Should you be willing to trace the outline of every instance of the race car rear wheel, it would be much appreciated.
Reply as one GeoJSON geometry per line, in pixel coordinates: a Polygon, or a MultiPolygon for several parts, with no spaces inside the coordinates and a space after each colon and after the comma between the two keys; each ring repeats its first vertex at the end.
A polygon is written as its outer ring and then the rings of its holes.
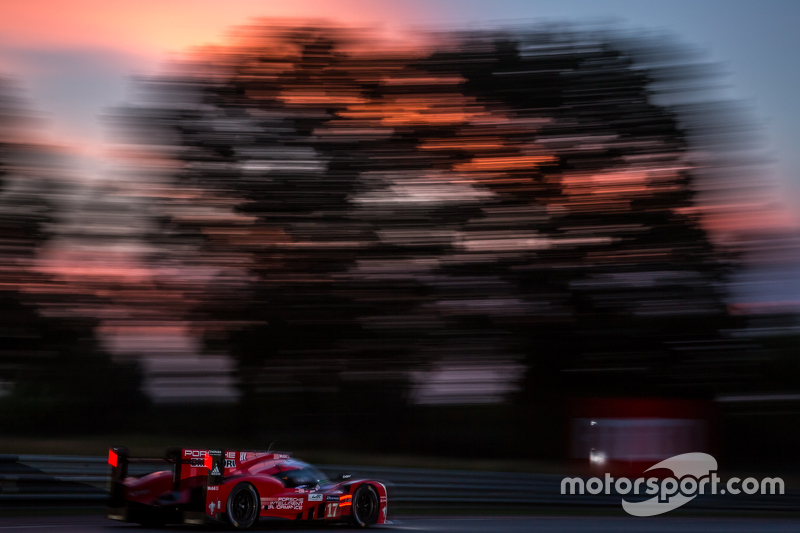
{"type": "Polygon", "coordinates": [[[256,489],[249,483],[239,483],[230,492],[227,502],[226,513],[228,520],[234,529],[243,530],[250,528],[258,519],[260,512],[260,500],[256,489]]]}
{"type": "Polygon", "coordinates": [[[358,487],[353,496],[351,516],[353,522],[356,527],[364,528],[376,523],[378,519],[379,511],[379,500],[378,495],[375,489],[372,485],[365,484],[358,487]]]}

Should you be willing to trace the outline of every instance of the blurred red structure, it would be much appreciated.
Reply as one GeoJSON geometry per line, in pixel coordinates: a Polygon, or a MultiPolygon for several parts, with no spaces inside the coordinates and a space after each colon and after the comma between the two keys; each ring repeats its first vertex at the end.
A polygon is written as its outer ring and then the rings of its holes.
{"type": "MultiPolygon", "coordinates": [[[[645,470],[661,460],[680,454],[692,452],[714,453],[712,442],[713,413],[711,401],[653,398],[582,398],[572,401],[570,417],[570,459],[587,466],[594,473],[606,472],[633,477],[641,476],[645,470]]],[[[652,476],[657,477],[664,472],[653,471],[652,476]]]]}

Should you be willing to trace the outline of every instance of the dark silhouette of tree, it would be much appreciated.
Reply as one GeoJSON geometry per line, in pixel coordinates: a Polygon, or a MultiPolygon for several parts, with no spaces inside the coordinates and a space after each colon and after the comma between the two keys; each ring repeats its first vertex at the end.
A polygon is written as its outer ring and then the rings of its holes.
{"type": "MultiPolygon", "coordinates": [[[[672,111],[652,103],[651,77],[626,54],[589,34],[522,34],[515,39],[485,36],[462,52],[435,55],[427,62],[434,71],[463,75],[465,91],[481,101],[503,103],[518,117],[550,117],[537,131],[528,134],[558,159],[535,173],[523,169],[524,187],[487,183],[511,206],[537,205],[553,213],[543,227],[557,245],[526,259],[525,277],[515,276],[517,285],[535,290],[535,279],[546,280],[542,285],[565,296],[571,335],[547,335],[556,343],[549,348],[562,354],[565,368],[593,367],[623,372],[610,387],[607,373],[599,389],[648,390],[653,386],[677,385],[672,378],[688,378],[686,345],[719,337],[719,329],[733,326],[723,301],[723,282],[727,267],[724,255],[711,245],[697,215],[689,213],[695,198],[687,142],[672,111]],[[490,50],[479,55],[471,52],[477,43],[490,50]],[[623,373],[635,369],[635,381],[623,373]]],[[[695,386],[720,382],[710,375],[708,381],[688,380],[695,386]]]]}
{"type": "MultiPolygon", "coordinates": [[[[740,347],[721,338],[721,329],[734,327],[722,299],[728,259],[713,247],[691,208],[695,202],[689,146],[673,112],[653,102],[651,75],[609,38],[575,31],[547,31],[459,34],[429,53],[375,52],[364,37],[329,27],[263,28],[248,32],[245,44],[218,51],[179,74],[144,83],[160,100],[124,111],[127,123],[150,148],[181,163],[173,178],[192,200],[165,203],[163,225],[185,257],[218,267],[219,283],[210,283],[197,312],[218,326],[208,331],[207,346],[236,356],[244,397],[244,427],[253,427],[254,412],[270,412],[269,429],[288,423],[298,428],[346,428],[395,434],[399,447],[425,443],[410,435],[407,404],[423,401],[426,376],[454,365],[517,373],[506,381],[523,389],[516,400],[525,407],[519,426],[543,431],[556,427],[564,396],[579,394],[630,394],[705,395],[740,383],[749,368],[741,364],[740,347]]],[[[497,382],[466,401],[488,401],[497,382]]]]}
{"type": "Polygon", "coordinates": [[[53,279],[39,270],[35,261],[39,249],[52,235],[52,228],[57,222],[58,201],[72,193],[58,178],[57,155],[53,149],[31,143],[29,117],[22,100],[13,93],[8,82],[0,79],[0,325],[0,422],[5,432],[66,433],[109,430],[125,422],[130,425],[130,416],[145,404],[139,388],[140,380],[136,369],[129,365],[116,365],[100,348],[93,336],[96,322],[69,310],[76,303],[59,296],[53,279]]]}

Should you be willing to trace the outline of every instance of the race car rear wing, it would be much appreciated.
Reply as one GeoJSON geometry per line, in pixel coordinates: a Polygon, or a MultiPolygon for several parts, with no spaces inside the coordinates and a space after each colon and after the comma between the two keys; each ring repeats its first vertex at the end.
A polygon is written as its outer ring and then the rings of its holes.
{"type": "Polygon", "coordinates": [[[126,447],[118,446],[109,449],[108,462],[111,468],[109,480],[109,488],[110,497],[109,506],[114,507],[120,506],[124,504],[124,491],[123,482],[128,476],[129,464],[133,463],[138,464],[147,464],[157,466],[162,465],[166,467],[172,462],[168,456],[164,458],[151,458],[131,457],[126,447]]]}
{"type": "Polygon", "coordinates": [[[208,475],[208,486],[219,485],[227,475],[244,464],[256,459],[284,459],[290,456],[285,453],[245,450],[230,451],[190,448],[169,448],[164,458],[153,458],[131,457],[127,448],[119,446],[110,448],[108,462],[111,468],[110,483],[109,489],[111,496],[109,505],[114,507],[118,504],[124,504],[124,481],[128,476],[129,464],[163,465],[165,470],[169,468],[173,470],[173,490],[179,490],[182,480],[197,476],[208,475]]]}

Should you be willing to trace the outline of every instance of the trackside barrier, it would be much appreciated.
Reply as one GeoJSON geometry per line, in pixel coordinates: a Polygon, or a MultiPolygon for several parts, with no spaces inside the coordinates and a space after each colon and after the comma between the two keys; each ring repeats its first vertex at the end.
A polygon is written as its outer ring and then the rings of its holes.
{"type": "MultiPolygon", "coordinates": [[[[546,507],[620,507],[620,495],[561,494],[561,475],[426,469],[353,466],[349,465],[317,465],[331,477],[347,472],[356,477],[368,477],[385,481],[389,491],[390,506],[396,510],[424,507],[437,508],[546,507]]],[[[25,455],[0,455],[0,507],[41,505],[104,506],[108,496],[108,481],[109,469],[106,457],[25,455]]],[[[703,495],[686,505],[686,509],[725,509],[779,511],[800,511],[800,489],[787,489],[784,495],[703,495]]],[[[153,465],[130,462],[128,475],[142,475],[159,469],[153,465]]]]}

